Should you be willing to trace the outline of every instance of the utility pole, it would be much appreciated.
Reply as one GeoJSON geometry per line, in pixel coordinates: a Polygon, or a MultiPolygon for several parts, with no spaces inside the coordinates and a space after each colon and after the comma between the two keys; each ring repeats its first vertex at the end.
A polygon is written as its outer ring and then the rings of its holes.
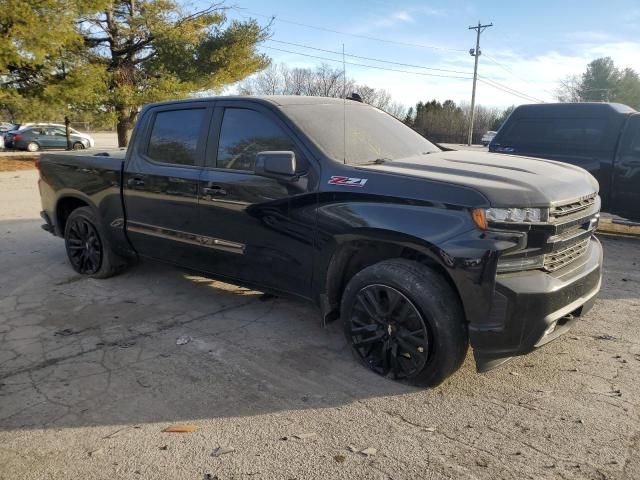
{"type": "Polygon", "coordinates": [[[480,54],[481,56],[480,43],[480,36],[482,32],[493,25],[492,23],[484,25],[479,21],[477,26],[470,26],[469,30],[477,30],[476,49],[470,49],[469,52],[471,56],[475,57],[474,71],[472,92],[471,107],[468,136],[468,146],[472,145],[473,128],[475,112],[475,100],[477,79],[478,61],[480,54]]]}

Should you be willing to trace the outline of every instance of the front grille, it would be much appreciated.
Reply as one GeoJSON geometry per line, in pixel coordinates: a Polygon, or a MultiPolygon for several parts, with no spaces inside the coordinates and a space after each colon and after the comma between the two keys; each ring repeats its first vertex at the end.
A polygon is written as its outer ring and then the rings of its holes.
{"type": "Polygon", "coordinates": [[[557,205],[551,207],[549,213],[549,221],[554,222],[561,221],[573,215],[586,210],[592,207],[596,203],[597,193],[593,193],[591,195],[580,198],[573,201],[557,205]]]}
{"type": "Polygon", "coordinates": [[[576,243],[556,251],[544,255],[544,264],[543,268],[547,271],[552,272],[561,268],[573,262],[586,253],[591,237],[589,237],[576,243]]]}

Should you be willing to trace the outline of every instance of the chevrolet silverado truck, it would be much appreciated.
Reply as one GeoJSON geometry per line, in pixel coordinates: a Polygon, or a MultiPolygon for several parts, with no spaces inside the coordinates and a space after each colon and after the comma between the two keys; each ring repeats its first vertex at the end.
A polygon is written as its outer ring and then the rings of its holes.
{"type": "Polygon", "coordinates": [[[302,96],[220,97],[148,105],[142,110],[127,150],[94,154],[75,152],[42,155],[38,167],[44,229],[64,239],[70,264],[78,273],[98,278],[114,275],[138,258],[158,260],[225,281],[281,296],[296,297],[316,303],[323,323],[339,319],[356,358],[377,374],[419,385],[435,386],[461,367],[470,343],[479,372],[487,370],[514,356],[525,354],[561,335],[591,307],[601,284],[602,247],[594,234],[599,219],[600,201],[596,179],[579,167],[552,161],[479,152],[443,151],[388,114],[358,101],[302,96]]]}

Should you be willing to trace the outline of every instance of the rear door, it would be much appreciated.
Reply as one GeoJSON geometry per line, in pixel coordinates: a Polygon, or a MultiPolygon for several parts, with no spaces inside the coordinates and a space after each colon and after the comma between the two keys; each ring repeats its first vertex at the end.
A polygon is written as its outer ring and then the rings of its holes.
{"type": "Polygon", "coordinates": [[[145,112],[144,130],[137,133],[138,137],[134,139],[124,173],[124,197],[127,219],[127,233],[138,254],[189,267],[198,268],[199,243],[195,233],[198,221],[198,182],[202,169],[208,129],[213,106],[205,102],[192,102],[157,107],[145,112]]]}
{"type": "Polygon", "coordinates": [[[203,256],[210,271],[249,283],[307,297],[310,291],[313,253],[315,192],[317,188],[318,172],[303,144],[276,113],[261,105],[250,102],[217,101],[207,154],[207,163],[200,180],[200,231],[207,245],[216,255],[203,256]],[[254,175],[255,157],[259,151],[295,151],[299,180],[290,182],[254,175]]]}
{"type": "Polygon", "coordinates": [[[49,133],[48,129],[44,127],[34,127],[29,130],[25,130],[25,137],[29,142],[34,141],[43,149],[49,148],[53,148],[55,144],[53,137],[53,135],[49,133]]]}
{"type": "Polygon", "coordinates": [[[612,184],[613,211],[634,219],[640,219],[640,113],[630,117],[621,138],[620,144],[614,167],[614,171],[612,184]]]}

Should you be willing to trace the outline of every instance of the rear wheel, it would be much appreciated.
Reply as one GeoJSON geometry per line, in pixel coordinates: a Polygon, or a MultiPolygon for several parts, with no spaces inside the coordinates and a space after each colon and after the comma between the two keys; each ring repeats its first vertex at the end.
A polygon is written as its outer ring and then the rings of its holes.
{"type": "Polygon", "coordinates": [[[90,207],[80,207],[73,211],[69,216],[66,222],[64,235],[67,254],[72,267],[78,273],[98,278],[107,278],[120,272],[126,265],[126,261],[121,257],[113,253],[94,212],[90,207]]]}
{"type": "Polygon", "coordinates": [[[341,313],[346,337],[355,355],[365,365],[377,374],[423,386],[437,386],[460,367],[466,354],[468,342],[465,321],[461,306],[456,294],[446,281],[438,273],[419,263],[402,259],[395,259],[381,262],[366,268],[354,276],[345,289],[341,307],[341,313]]]}
{"type": "Polygon", "coordinates": [[[39,150],[40,148],[39,144],[35,142],[29,142],[27,145],[26,149],[30,152],[35,152],[39,150]]]}

